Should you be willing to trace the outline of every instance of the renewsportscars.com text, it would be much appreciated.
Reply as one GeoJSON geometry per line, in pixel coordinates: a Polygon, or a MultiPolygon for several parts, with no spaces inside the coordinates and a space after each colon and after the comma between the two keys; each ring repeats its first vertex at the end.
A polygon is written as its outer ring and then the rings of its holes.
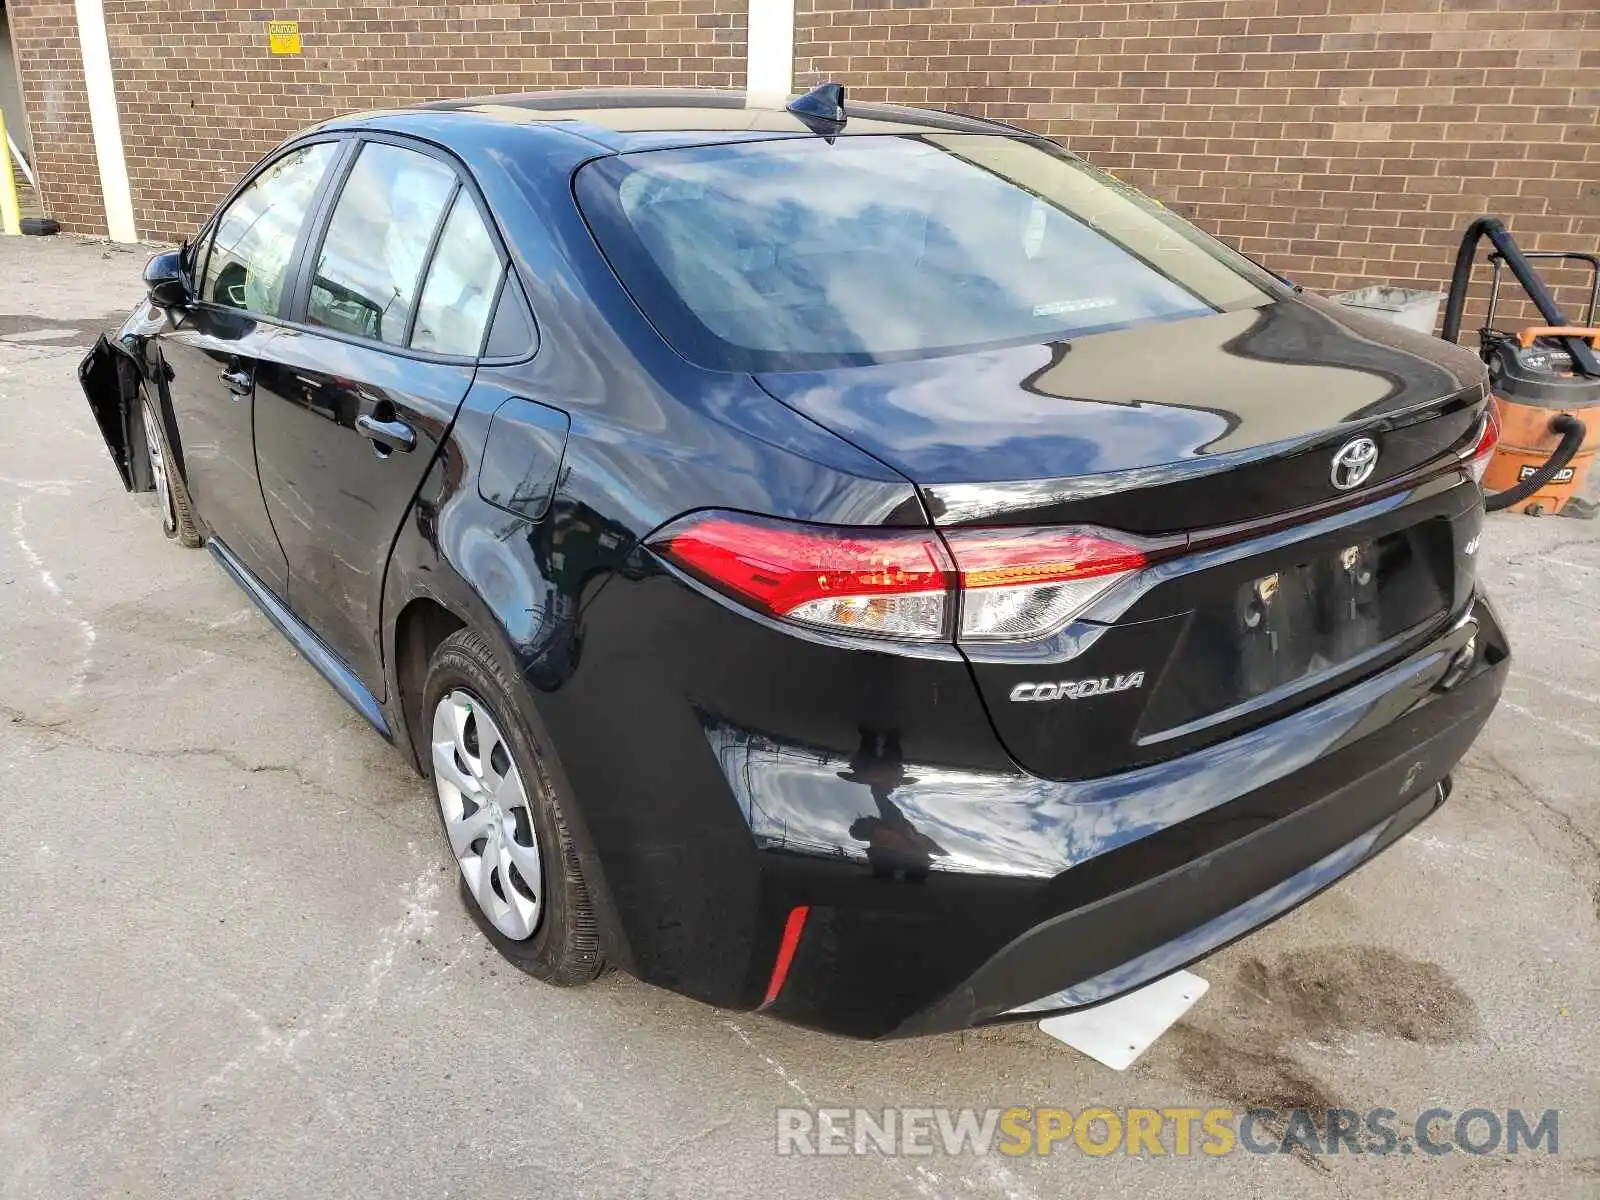
{"type": "Polygon", "coordinates": [[[900,1107],[877,1109],[821,1108],[780,1108],[776,1114],[776,1148],[779,1155],[821,1156],[876,1155],[1011,1155],[1077,1153],[1093,1157],[1115,1154],[1158,1156],[1220,1156],[1242,1151],[1255,1154],[1306,1153],[1314,1155],[1423,1155],[1558,1152],[1558,1110],[1427,1109],[1408,1120],[1394,1110],[1334,1108],[1325,1111],[1181,1107],[1071,1110],[1051,1107],[970,1109],[900,1107]]]}

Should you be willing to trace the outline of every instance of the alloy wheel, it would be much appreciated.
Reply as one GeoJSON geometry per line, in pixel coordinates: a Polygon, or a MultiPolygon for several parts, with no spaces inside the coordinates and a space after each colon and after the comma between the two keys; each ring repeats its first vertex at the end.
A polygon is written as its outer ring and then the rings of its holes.
{"type": "Polygon", "coordinates": [[[466,884],[486,917],[507,938],[520,941],[531,937],[538,928],[543,892],[537,832],[527,793],[505,737],[484,704],[472,694],[458,688],[443,695],[433,715],[432,758],[437,794],[449,840],[466,884]]]}
{"type": "Polygon", "coordinates": [[[177,531],[177,515],[169,483],[168,468],[164,453],[163,446],[150,405],[146,403],[141,405],[141,414],[147,452],[147,460],[161,512],[164,531],[170,536],[177,531]]]}

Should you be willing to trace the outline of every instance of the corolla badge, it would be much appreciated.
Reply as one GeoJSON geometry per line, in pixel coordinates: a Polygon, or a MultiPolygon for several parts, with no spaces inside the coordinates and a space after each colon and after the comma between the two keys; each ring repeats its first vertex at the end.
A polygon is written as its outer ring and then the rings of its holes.
{"type": "Polygon", "coordinates": [[[1129,674],[1060,682],[1026,682],[1015,685],[1009,694],[1009,699],[1014,702],[1052,701],[1062,699],[1080,699],[1138,688],[1145,682],[1145,672],[1141,670],[1129,674]]]}
{"type": "Polygon", "coordinates": [[[1369,437],[1360,437],[1345,443],[1333,456],[1331,470],[1331,481],[1338,490],[1350,490],[1364,483],[1372,474],[1375,469],[1378,457],[1378,445],[1369,437]]]}

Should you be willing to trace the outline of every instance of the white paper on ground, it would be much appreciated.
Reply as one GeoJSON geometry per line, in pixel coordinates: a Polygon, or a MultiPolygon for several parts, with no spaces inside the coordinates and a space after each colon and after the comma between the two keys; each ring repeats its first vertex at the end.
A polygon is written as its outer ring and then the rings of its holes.
{"type": "Polygon", "coordinates": [[[1115,1070],[1124,1070],[1180,1018],[1209,989],[1208,981],[1187,971],[1178,971],[1138,990],[1082,1012],[1057,1015],[1038,1022],[1045,1033],[1115,1070]]]}

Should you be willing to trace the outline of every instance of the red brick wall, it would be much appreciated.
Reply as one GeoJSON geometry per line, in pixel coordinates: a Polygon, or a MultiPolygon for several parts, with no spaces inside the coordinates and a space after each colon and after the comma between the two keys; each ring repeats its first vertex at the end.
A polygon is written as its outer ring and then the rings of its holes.
{"type": "Polygon", "coordinates": [[[36,172],[41,181],[45,205],[66,228],[103,234],[106,228],[97,164],[90,124],[73,0],[11,0],[6,7],[31,134],[36,172]]]}
{"type": "MultiPolygon", "coordinates": [[[[827,78],[845,82],[856,97],[953,108],[1017,123],[1053,136],[1301,283],[1336,292],[1378,280],[1444,289],[1459,230],[1477,213],[1500,214],[1525,247],[1600,249],[1600,0],[1173,0],[1151,3],[1004,3],[975,7],[955,0],[797,0],[796,82],[801,88],[827,78]]],[[[1574,289],[1560,293],[1573,316],[1574,289]]]]}
{"type": "MultiPolygon", "coordinates": [[[[1057,138],[1299,281],[1330,292],[1383,280],[1443,288],[1458,230],[1477,212],[1501,214],[1526,246],[1600,248],[1600,0],[1168,0],[1146,3],[1010,3],[965,8],[956,0],[797,0],[796,83],[840,78],[857,97],[950,107],[1013,121],[1057,138]]],[[[454,6],[309,4],[268,11],[234,0],[104,0],[137,222],[143,237],[171,241],[190,233],[237,175],[283,136],[326,115],[374,105],[507,90],[607,84],[741,86],[747,0],[580,0],[454,6]],[[264,21],[299,19],[305,52],[295,59],[268,56],[264,21]]],[[[69,0],[9,0],[48,201],[69,231],[105,229],[69,0]]]]}
{"type": "MultiPolygon", "coordinates": [[[[559,0],[549,3],[354,6],[330,3],[263,9],[256,0],[105,0],[105,11],[136,221],[141,238],[172,242],[190,234],[243,171],[286,135],[320,119],[357,109],[459,96],[574,86],[619,85],[741,87],[744,75],[745,0],[559,0]],[[297,57],[268,55],[267,18],[299,21],[304,53],[297,57]]],[[[105,232],[98,193],[81,197],[75,171],[46,141],[55,131],[85,141],[89,126],[77,67],[77,106],[60,126],[36,126],[42,169],[56,216],[69,231],[105,232]]],[[[10,0],[19,29],[65,27],[67,59],[76,62],[77,44],[70,1],[10,0]]],[[[66,69],[19,44],[33,112],[35,97],[66,69]]]]}

